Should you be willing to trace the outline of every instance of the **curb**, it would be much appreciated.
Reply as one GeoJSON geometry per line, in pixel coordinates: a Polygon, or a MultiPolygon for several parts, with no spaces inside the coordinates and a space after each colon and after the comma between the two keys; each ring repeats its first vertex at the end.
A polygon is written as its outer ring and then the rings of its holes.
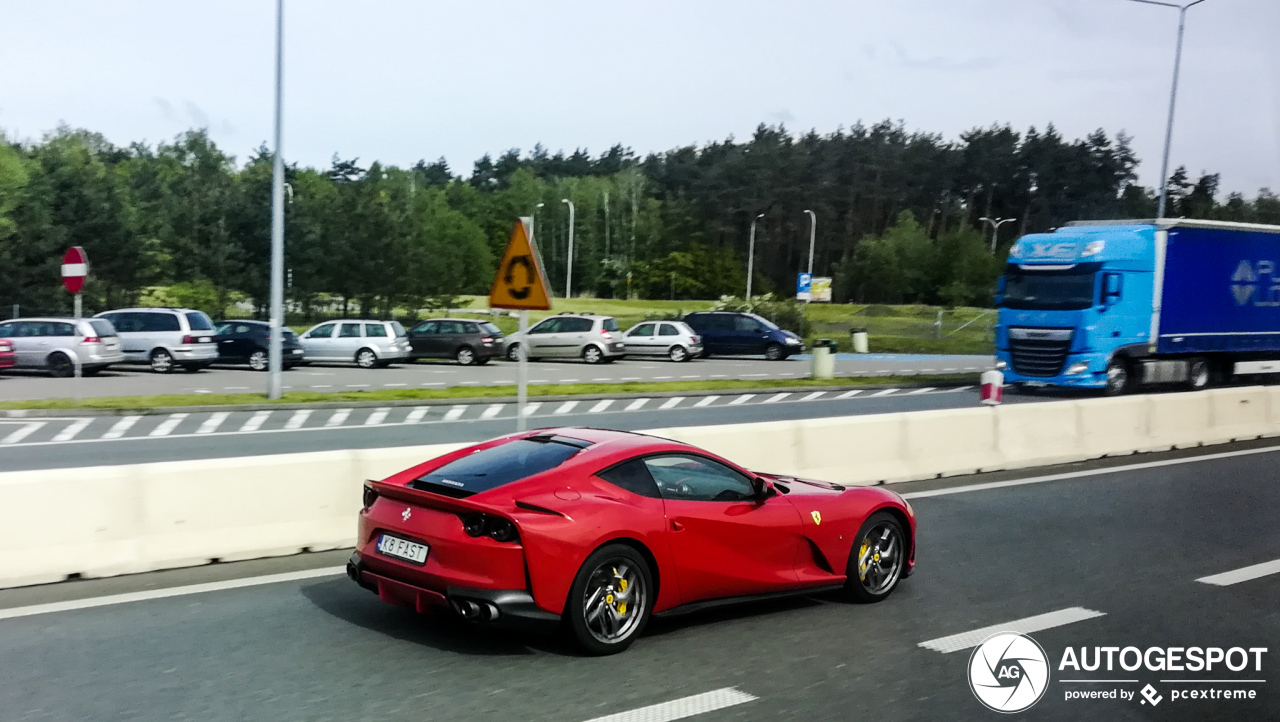
{"type": "MultiPolygon", "coordinates": [[[[417,399],[374,401],[347,401],[273,404],[204,405],[121,409],[38,409],[0,410],[0,418],[35,418],[157,415],[179,413],[232,412],[278,410],[369,408],[390,408],[410,406],[449,406],[482,403],[513,403],[516,396],[493,396],[489,397],[463,397],[447,399],[417,399]]],[[[557,402],[583,400],[689,397],[796,392],[866,390],[882,390],[892,388],[918,388],[922,387],[949,388],[970,385],[957,382],[878,384],[860,384],[677,391],[666,391],[608,394],[573,394],[530,396],[529,402],[557,402]]]]}

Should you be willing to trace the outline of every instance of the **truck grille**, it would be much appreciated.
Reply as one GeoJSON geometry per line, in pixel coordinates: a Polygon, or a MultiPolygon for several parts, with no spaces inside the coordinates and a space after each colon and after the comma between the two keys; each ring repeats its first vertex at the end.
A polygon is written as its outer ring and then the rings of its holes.
{"type": "Polygon", "coordinates": [[[1071,346],[1072,336],[1072,329],[1028,329],[1010,328],[1009,333],[1009,343],[1011,359],[1014,370],[1020,375],[1045,378],[1057,376],[1061,373],[1071,346]]]}

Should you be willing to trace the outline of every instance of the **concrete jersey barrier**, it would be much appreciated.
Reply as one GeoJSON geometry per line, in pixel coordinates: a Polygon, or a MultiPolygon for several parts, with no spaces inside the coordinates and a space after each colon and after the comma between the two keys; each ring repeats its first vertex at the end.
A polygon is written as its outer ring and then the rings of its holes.
{"type": "MultiPolygon", "coordinates": [[[[434,445],[0,473],[0,587],[60,581],[70,576],[97,577],[201,564],[352,546],[363,479],[380,478],[465,445],[434,445]]],[[[1040,465],[1280,435],[1280,388],[1250,387],[1172,394],[1063,401],[1004,406],[651,430],[646,433],[694,444],[755,470],[824,479],[845,484],[876,484],[1040,465]]]]}

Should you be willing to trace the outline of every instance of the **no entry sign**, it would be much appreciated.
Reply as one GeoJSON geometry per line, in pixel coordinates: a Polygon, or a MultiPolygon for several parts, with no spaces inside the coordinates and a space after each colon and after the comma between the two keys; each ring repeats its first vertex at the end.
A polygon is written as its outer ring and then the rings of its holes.
{"type": "Polygon", "coordinates": [[[81,247],[72,247],[66,251],[62,260],[61,275],[65,287],[71,294],[80,294],[88,273],[88,262],[87,255],[81,247]]]}

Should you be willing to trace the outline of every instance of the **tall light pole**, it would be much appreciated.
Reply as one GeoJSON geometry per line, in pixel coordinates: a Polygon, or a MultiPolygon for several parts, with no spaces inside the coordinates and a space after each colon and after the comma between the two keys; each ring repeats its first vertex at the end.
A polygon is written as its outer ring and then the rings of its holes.
{"type": "MultiPolygon", "coordinates": [[[[811,210],[807,210],[803,211],[810,216],[811,221],[808,266],[807,272],[811,280],[813,275],[814,257],[816,234],[816,214],[811,210]]],[[[809,303],[808,298],[805,303],[809,303]]],[[[813,295],[810,292],[810,297],[813,295]]]]}
{"type": "Polygon", "coordinates": [[[1180,70],[1180,61],[1184,32],[1186,12],[1189,8],[1205,0],[1196,0],[1184,5],[1152,0],[1130,0],[1136,2],[1178,9],[1180,13],[1175,54],[1175,59],[1171,89],[1161,172],[1161,181],[1157,212],[1157,219],[1164,219],[1167,205],[1168,175],[1168,169],[1177,92],[1180,70]]]}
{"type": "Polygon", "coordinates": [[[998,233],[999,227],[1005,223],[1016,221],[1016,218],[1002,218],[992,219],[987,217],[983,217],[978,220],[984,221],[992,227],[991,253],[994,255],[997,243],[998,233]]]}
{"type": "Polygon", "coordinates": [[[274,151],[272,195],[271,260],[270,278],[269,359],[268,399],[279,399],[282,394],[282,331],[284,324],[284,167],[282,155],[283,0],[277,0],[277,16],[275,86],[274,151]]]}
{"type": "Polygon", "coordinates": [[[529,218],[528,230],[528,234],[531,244],[534,240],[535,236],[536,214],[538,209],[542,208],[545,204],[540,202],[536,204],[534,209],[529,218]]]}
{"type": "Polygon", "coordinates": [[[749,253],[746,284],[746,300],[750,301],[752,294],[752,282],[756,225],[758,220],[764,217],[764,213],[759,213],[752,221],[750,226],[749,243],[749,253]]]}
{"type": "Polygon", "coordinates": [[[574,204],[568,199],[562,199],[562,203],[568,204],[569,210],[568,251],[566,277],[566,289],[565,296],[567,300],[572,297],[571,291],[572,287],[572,273],[574,238],[575,208],[574,204]]]}

